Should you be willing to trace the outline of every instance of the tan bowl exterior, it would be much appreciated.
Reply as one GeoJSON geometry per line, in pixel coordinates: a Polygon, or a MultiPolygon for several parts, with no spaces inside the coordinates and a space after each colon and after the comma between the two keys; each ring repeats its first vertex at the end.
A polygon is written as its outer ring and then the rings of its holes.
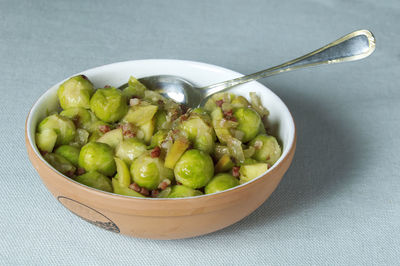
{"type": "Polygon", "coordinates": [[[285,158],[275,167],[268,172],[264,176],[237,188],[220,193],[197,198],[165,199],[152,200],[121,196],[103,192],[79,184],[53,170],[35,153],[27,136],[27,129],[25,129],[26,143],[29,158],[46,186],[54,196],[61,203],[72,212],[87,221],[108,230],[136,237],[155,239],[177,239],[197,236],[213,232],[226,227],[246,217],[262,204],[276,188],[291,163],[295,151],[296,139],[295,135],[293,145],[285,158]]]}

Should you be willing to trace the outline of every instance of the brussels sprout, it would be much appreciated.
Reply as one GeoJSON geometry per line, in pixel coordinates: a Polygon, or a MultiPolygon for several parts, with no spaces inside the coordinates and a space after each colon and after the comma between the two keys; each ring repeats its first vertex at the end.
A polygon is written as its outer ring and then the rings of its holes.
{"type": "Polygon", "coordinates": [[[37,146],[41,151],[52,152],[57,140],[57,133],[52,129],[43,130],[43,131],[39,133],[36,133],[35,137],[37,146]]]}
{"type": "Polygon", "coordinates": [[[95,92],[90,101],[90,107],[91,109],[97,117],[106,122],[112,123],[117,121],[124,117],[128,110],[127,100],[120,90],[113,87],[108,88],[99,89],[95,92]]]}
{"type": "Polygon", "coordinates": [[[204,109],[209,112],[212,112],[215,108],[219,106],[220,108],[222,103],[230,103],[235,97],[235,95],[231,93],[223,92],[221,93],[217,93],[211,96],[207,101],[204,106],[204,109]],[[218,106],[217,104],[218,102],[218,106]]]}
{"type": "Polygon", "coordinates": [[[79,154],[80,152],[79,148],[73,146],[67,145],[62,145],[55,150],[55,153],[60,155],[66,159],[70,162],[76,167],[78,167],[79,154]]]}
{"type": "Polygon", "coordinates": [[[205,109],[201,107],[196,107],[198,108],[193,109],[191,113],[195,114],[204,115],[208,115],[208,113],[205,109]]]}
{"type": "Polygon", "coordinates": [[[239,165],[244,165],[255,164],[260,163],[256,160],[251,158],[247,158],[243,161],[245,162],[239,163],[239,165]]]}
{"type": "Polygon", "coordinates": [[[167,121],[167,112],[164,110],[158,110],[155,114],[154,116],[155,120],[155,131],[157,131],[161,129],[167,129],[164,126],[167,121]]]}
{"type": "Polygon", "coordinates": [[[127,87],[122,91],[126,98],[129,99],[133,97],[142,98],[144,97],[144,92],[146,89],[146,87],[135,78],[132,75],[129,79],[128,83],[128,87],[127,87]]]}
{"type": "Polygon", "coordinates": [[[131,165],[134,160],[135,159],[141,155],[146,152],[147,148],[146,145],[137,139],[133,138],[129,138],[131,139],[122,140],[124,141],[120,142],[116,148],[116,156],[123,160],[123,161],[129,165],[131,165]]]}
{"type": "Polygon", "coordinates": [[[236,98],[232,100],[231,104],[234,109],[243,108],[245,108],[249,106],[250,105],[246,98],[242,96],[237,96],[236,98]]]}
{"type": "Polygon", "coordinates": [[[127,165],[120,159],[116,157],[114,157],[115,163],[116,163],[117,173],[116,177],[118,180],[120,184],[120,186],[124,187],[128,187],[131,183],[131,179],[129,170],[127,165]]]}
{"type": "Polygon", "coordinates": [[[217,173],[226,172],[230,170],[231,170],[234,165],[234,164],[231,159],[229,155],[227,154],[225,154],[220,158],[215,166],[215,172],[217,173]]]}
{"type": "Polygon", "coordinates": [[[196,149],[192,149],[185,152],[178,161],[175,166],[174,171],[176,180],[186,186],[194,189],[203,187],[209,182],[212,177],[214,173],[214,167],[213,162],[211,158],[208,154],[196,149]]]}
{"type": "Polygon", "coordinates": [[[176,185],[172,187],[171,191],[168,196],[168,198],[181,198],[188,197],[199,196],[203,194],[201,191],[197,190],[181,185],[176,185]]]}
{"type": "Polygon", "coordinates": [[[60,172],[68,176],[72,176],[76,170],[76,167],[72,166],[74,165],[62,156],[58,154],[52,153],[48,153],[44,155],[44,157],[46,160],[48,162],[56,169],[60,172]]]}
{"type": "Polygon", "coordinates": [[[188,137],[189,141],[193,142],[193,146],[197,149],[203,151],[207,153],[211,153],[214,151],[215,141],[215,136],[213,128],[204,121],[200,116],[196,115],[191,115],[188,120],[183,121],[179,127],[179,128],[185,132],[188,137]]]}
{"type": "Polygon", "coordinates": [[[76,177],[75,180],[78,182],[88,186],[91,187],[101,190],[109,192],[113,192],[111,181],[109,178],[100,173],[95,171],[92,171],[76,177]]]}
{"type": "Polygon", "coordinates": [[[237,120],[239,123],[237,129],[243,132],[244,136],[242,140],[245,143],[253,139],[258,134],[260,125],[261,123],[261,119],[257,112],[252,109],[248,108],[240,108],[235,111],[234,110],[234,115],[237,120]]]}
{"type": "Polygon", "coordinates": [[[67,109],[73,107],[77,107],[90,108],[90,98],[94,91],[93,85],[86,77],[82,75],[78,75],[71,78],[66,81],[60,85],[57,93],[59,100],[60,104],[63,109],[67,109]]]}
{"type": "Polygon", "coordinates": [[[122,129],[120,128],[118,128],[107,132],[96,140],[98,142],[107,144],[111,147],[114,148],[123,140],[123,136],[122,129]]]}
{"type": "Polygon", "coordinates": [[[167,187],[158,194],[157,198],[167,198],[171,192],[172,188],[171,190],[171,187],[167,187]]]}
{"type": "Polygon", "coordinates": [[[188,141],[187,141],[183,139],[179,139],[175,141],[172,146],[169,150],[166,156],[165,161],[165,167],[172,169],[174,169],[174,167],[176,163],[186,150],[187,148],[188,150],[189,145],[188,141]]]}
{"type": "Polygon", "coordinates": [[[89,137],[89,132],[83,129],[79,128],[77,128],[75,137],[73,141],[71,141],[69,145],[79,148],[80,148],[85,145],[88,141],[89,137]]]}
{"type": "Polygon", "coordinates": [[[164,167],[164,163],[162,159],[158,158],[152,158],[149,153],[145,153],[140,156],[134,160],[132,164],[130,169],[134,182],[140,186],[150,190],[156,189],[159,185],[164,179],[168,179],[173,180],[173,170],[164,167]]]}
{"type": "Polygon", "coordinates": [[[205,193],[208,194],[214,193],[228,189],[236,186],[239,185],[239,180],[231,175],[226,173],[222,173],[217,175],[209,182],[205,188],[205,193]]]}
{"type": "Polygon", "coordinates": [[[281,155],[281,148],[276,139],[274,136],[269,136],[265,134],[260,134],[254,139],[250,142],[250,145],[254,147],[256,151],[255,152],[253,156],[253,158],[254,158],[259,161],[268,163],[269,165],[273,165],[279,158],[281,155]]]}
{"type": "Polygon", "coordinates": [[[161,130],[163,129],[159,130],[152,136],[151,141],[149,148],[153,148],[157,146],[161,146],[161,144],[165,139],[167,137],[168,133],[166,130],[161,130]]]}
{"type": "Polygon", "coordinates": [[[125,122],[128,122],[133,124],[137,126],[141,126],[147,123],[151,120],[152,120],[158,109],[159,108],[155,105],[137,105],[129,107],[129,110],[123,118],[122,120],[125,122]]]}
{"type": "MultiPolygon", "coordinates": [[[[154,127],[155,123],[154,124],[154,119],[152,119],[147,122],[139,127],[139,133],[140,131],[143,135],[143,137],[142,139],[146,142],[144,143],[150,144],[151,139],[154,131],[154,127]]],[[[139,134],[138,132],[138,136],[139,138],[139,134]]]]}
{"type": "Polygon", "coordinates": [[[117,194],[128,196],[138,197],[145,198],[145,196],[127,187],[121,185],[117,178],[112,178],[112,182],[113,192],[117,194]]]}
{"type": "Polygon", "coordinates": [[[86,109],[81,107],[74,107],[65,110],[60,113],[60,115],[64,116],[74,121],[75,125],[80,128],[84,129],[89,132],[93,132],[97,130],[98,130],[100,125],[106,125],[108,124],[100,120],[94,115],[92,111],[86,109]]]}
{"type": "Polygon", "coordinates": [[[212,123],[215,133],[219,140],[222,144],[226,144],[227,141],[232,138],[232,136],[230,132],[228,127],[222,125],[223,114],[221,108],[216,108],[212,111],[211,115],[212,119],[212,123]]]}
{"type": "Polygon", "coordinates": [[[89,135],[91,136],[89,137],[88,142],[95,142],[103,135],[105,134],[99,131],[95,131],[89,135]]]}
{"type": "Polygon", "coordinates": [[[38,132],[40,133],[44,131],[45,130],[53,130],[55,131],[57,135],[56,146],[62,145],[63,144],[67,144],[72,141],[75,137],[76,133],[76,129],[74,123],[69,119],[65,117],[61,116],[57,114],[54,114],[47,117],[43,120],[42,120],[38,126],[38,132]]]}
{"type": "Polygon", "coordinates": [[[255,164],[242,165],[239,170],[240,174],[240,184],[242,184],[251,180],[261,175],[267,171],[269,167],[268,164],[264,163],[257,163],[255,164]]]}
{"type": "Polygon", "coordinates": [[[116,172],[116,167],[113,155],[113,149],[109,145],[102,143],[95,142],[91,142],[82,147],[79,156],[79,166],[84,168],[87,171],[97,171],[102,174],[109,176],[111,176],[116,172]]]}

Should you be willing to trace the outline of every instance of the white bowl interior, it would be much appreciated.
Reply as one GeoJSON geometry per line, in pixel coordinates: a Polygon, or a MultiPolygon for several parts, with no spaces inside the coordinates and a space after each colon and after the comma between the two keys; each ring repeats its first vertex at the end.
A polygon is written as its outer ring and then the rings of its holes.
{"type": "MultiPolygon", "coordinates": [[[[91,69],[78,73],[86,75],[93,83],[96,88],[101,88],[107,85],[118,87],[127,82],[131,74],[137,78],[162,74],[180,76],[198,86],[204,86],[241,76],[241,74],[228,69],[208,64],[190,61],[176,60],[153,59],[145,60],[129,61],[111,64],[91,69]]],[[[269,120],[273,130],[283,146],[282,156],[268,171],[277,166],[287,154],[292,146],[294,145],[295,127],[293,119],[288,109],[281,99],[265,86],[258,82],[251,82],[234,87],[229,91],[239,95],[241,95],[249,99],[249,92],[256,92],[261,98],[263,104],[270,111],[269,120]]],[[[42,158],[35,144],[35,131],[38,123],[51,112],[59,110],[57,95],[58,86],[65,81],[61,81],[50,88],[39,98],[32,108],[27,121],[27,129],[28,137],[33,149],[40,158],[42,158]]],[[[55,169],[43,159],[46,164],[55,169]]]]}

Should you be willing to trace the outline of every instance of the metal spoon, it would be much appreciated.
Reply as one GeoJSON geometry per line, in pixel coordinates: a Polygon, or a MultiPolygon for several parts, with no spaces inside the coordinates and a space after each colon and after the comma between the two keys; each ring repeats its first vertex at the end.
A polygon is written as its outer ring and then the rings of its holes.
{"type": "MultiPolygon", "coordinates": [[[[226,90],[237,85],[267,77],[273,75],[305,67],[323,64],[341,63],[341,62],[358,60],[366,57],[373,53],[375,49],[375,39],[372,33],[367,30],[359,30],[344,36],[333,42],[323,47],[305,55],[274,67],[248,75],[204,87],[196,87],[188,81],[180,77],[171,75],[160,75],[141,78],[139,79],[147,88],[158,92],[168,98],[192,108],[198,107],[205,103],[206,99],[213,94],[226,90]]],[[[128,84],[124,84],[119,88],[125,88],[128,84]]]]}

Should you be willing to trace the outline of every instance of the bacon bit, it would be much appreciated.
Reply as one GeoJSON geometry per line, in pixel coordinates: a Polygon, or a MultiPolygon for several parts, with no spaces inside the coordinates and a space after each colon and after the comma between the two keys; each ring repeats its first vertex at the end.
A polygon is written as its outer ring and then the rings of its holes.
{"type": "Polygon", "coordinates": [[[123,135],[128,138],[132,138],[136,137],[136,133],[129,130],[125,131],[123,131],[123,135]]]}
{"type": "Polygon", "coordinates": [[[159,184],[158,188],[162,190],[165,190],[171,183],[172,182],[168,179],[165,180],[159,184]]]}
{"type": "Polygon", "coordinates": [[[75,171],[70,170],[66,172],[65,175],[72,178],[73,176],[74,178],[74,173],[75,171]]]}
{"type": "Polygon", "coordinates": [[[230,121],[237,122],[237,121],[236,117],[232,116],[230,119],[230,121]]]}
{"type": "Polygon", "coordinates": [[[139,98],[134,98],[136,97],[132,98],[131,98],[129,102],[129,105],[132,106],[139,105],[141,101],[139,98]]]}
{"type": "Polygon", "coordinates": [[[44,156],[47,154],[48,154],[48,152],[43,150],[40,150],[41,155],[44,156]]]}
{"type": "Polygon", "coordinates": [[[180,119],[182,121],[186,121],[189,117],[189,115],[185,114],[181,116],[180,119]]]}
{"type": "Polygon", "coordinates": [[[104,88],[111,88],[111,86],[109,85],[105,85],[104,88]]]}
{"type": "Polygon", "coordinates": [[[89,80],[88,77],[82,74],[81,77],[85,79],[85,80],[89,80]]]}
{"type": "Polygon", "coordinates": [[[149,196],[149,191],[145,188],[143,187],[141,188],[139,193],[145,196],[149,196]]]}
{"type": "Polygon", "coordinates": [[[177,183],[176,181],[177,185],[182,185],[182,183],[177,181],[177,183]]]}
{"type": "Polygon", "coordinates": [[[156,198],[159,194],[160,193],[159,190],[156,189],[151,191],[151,196],[152,198],[156,198]]]}
{"type": "Polygon", "coordinates": [[[84,168],[78,167],[76,171],[77,176],[78,175],[81,175],[85,173],[86,172],[84,168]]]}
{"type": "Polygon", "coordinates": [[[255,140],[254,147],[254,148],[258,150],[262,148],[263,144],[263,142],[259,140],[257,140],[256,142],[255,140]]]}
{"type": "Polygon", "coordinates": [[[233,110],[227,110],[229,111],[224,111],[224,117],[229,120],[231,120],[231,119],[233,116],[233,110]]]}
{"type": "Polygon", "coordinates": [[[141,191],[141,187],[135,183],[133,183],[129,185],[129,188],[137,192],[140,192],[141,191]]]}
{"type": "Polygon", "coordinates": [[[218,100],[217,99],[216,104],[218,107],[222,107],[222,105],[224,102],[224,100],[220,99],[222,100],[218,100]]]}
{"type": "Polygon", "coordinates": [[[164,105],[164,101],[160,99],[157,101],[157,104],[161,106],[164,105]]]}
{"type": "Polygon", "coordinates": [[[156,146],[151,152],[150,154],[151,158],[158,158],[160,156],[161,152],[161,150],[159,146],[156,146]]]}
{"type": "Polygon", "coordinates": [[[237,178],[240,176],[239,169],[240,171],[240,166],[234,166],[232,169],[232,175],[237,178]]]}
{"type": "Polygon", "coordinates": [[[171,121],[172,121],[176,120],[179,116],[179,114],[177,110],[174,110],[170,117],[171,117],[171,121]]]}
{"type": "Polygon", "coordinates": [[[106,125],[100,125],[99,127],[99,131],[103,133],[106,133],[110,131],[110,129],[111,131],[110,126],[106,125]]]}
{"type": "Polygon", "coordinates": [[[266,160],[270,160],[270,156],[269,154],[266,158],[266,160]]]}

